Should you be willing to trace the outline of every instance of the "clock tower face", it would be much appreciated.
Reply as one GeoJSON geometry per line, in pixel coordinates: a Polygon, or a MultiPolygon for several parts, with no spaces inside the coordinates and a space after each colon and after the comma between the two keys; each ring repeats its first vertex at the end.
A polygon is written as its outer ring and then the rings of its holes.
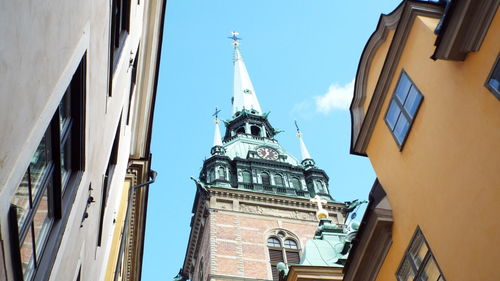
{"type": "Polygon", "coordinates": [[[258,156],[264,159],[271,160],[277,160],[279,155],[279,153],[275,150],[273,148],[267,147],[259,147],[257,150],[257,152],[258,156]]]}

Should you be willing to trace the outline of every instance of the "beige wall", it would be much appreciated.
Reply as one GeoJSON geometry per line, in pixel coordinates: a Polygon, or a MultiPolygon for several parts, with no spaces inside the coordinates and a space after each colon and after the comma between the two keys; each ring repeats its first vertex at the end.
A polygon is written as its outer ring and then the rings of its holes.
{"type": "Polygon", "coordinates": [[[103,280],[114,227],[113,220],[117,214],[130,148],[131,129],[123,120],[120,139],[119,158],[112,182],[104,223],[102,247],[96,248],[100,211],[100,199],[103,177],[108,161],[115,133],[121,114],[126,118],[130,78],[129,59],[134,58],[143,29],[143,6],[147,1],[131,1],[130,34],[125,42],[113,81],[113,96],[108,97],[108,72],[110,0],[74,1],[61,0],[41,1],[0,1],[0,76],[2,80],[0,84],[0,133],[0,227],[6,254],[6,263],[8,274],[12,278],[7,217],[9,203],[62,97],[83,54],[87,53],[87,73],[85,147],[85,172],[82,178],[51,275],[51,280],[73,280],[80,264],[83,280],[103,280]],[[80,223],[88,196],[89,183],[93,188],[92,196],[97,201],[89,207],[89,217],[80,229],[80,223]]]}
{"type": "Polygon", "coordinates": [[[394,222],[393,229],[393,243],[377,279],[381,281],[395,280],[395,274],[417,225],[421,228],[447,280],[500,280],[498,265],[500,257],[500,226],[498,222],[500,190],[500,174],[498,169],[500,156],[500,102],[484,85],[499,52],[500,40],[498,33],[500,29],[500,16],[497,12],[479,52],[469,54],[464,62],[431,60],[436,37],[433,32],[438,20],[418,17],[415,21],[398,65],[367,150],[368,155],[393,207],[394,222]],[[404,69],[425,97],[403,149],[400,151],[383,119],[400,73],[404,69]]]}

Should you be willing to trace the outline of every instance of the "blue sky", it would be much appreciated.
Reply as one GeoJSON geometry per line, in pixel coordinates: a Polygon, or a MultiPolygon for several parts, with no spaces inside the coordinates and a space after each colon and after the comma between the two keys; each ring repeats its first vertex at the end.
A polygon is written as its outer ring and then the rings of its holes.
{"type": "Polygon", "coordinates": [[[215,105],[222,109],[221,119],[230,119],[233,71],[232,64],[233,47],[228,37],[233,30],[240,32],[241,42],[240,48],[262,108],[265,112],[271,111],[269,118],[274,127],[286,131],[278,136],[278,142],[289,152],[298,157],[300,152],[293,121],[298,120],[306,144],[317,165],[330,175],[330,191],[336,200],[366,199],[375,178],[368,159],[349,154],[350,130],[350,117],[348,108],[352,95],[352,84],[363,47],[376,26],[380,13],[390,13],[401,1],[381,0],[377,1],[301,0],[231,0],[168,0],[152,142],[153,167],[158,173],[157,181],[150,188],[143,270],[143,281],[168,280],[177,274],[183,262],[190,229],[191,210],[196,188],[189,176],[197,177],[204,159],[209,156],[213,138],[213,114],[215,105]]]}

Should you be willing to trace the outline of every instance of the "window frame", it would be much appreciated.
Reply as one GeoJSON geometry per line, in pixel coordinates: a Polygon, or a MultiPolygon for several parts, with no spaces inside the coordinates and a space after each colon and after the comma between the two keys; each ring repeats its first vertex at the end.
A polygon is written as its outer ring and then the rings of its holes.
{"type": "Polygon", "coordinates": [[[116,166],[118,162],[118,152],[120,143],[121,123],[122,116],[121,116],[117,126],[113,143],[108,162],[107,167],[103,176],[103,181],[101,193],[101,201],[100,216],[98,232],[97,246],[99,247],[102,246],[102,240],[104,223],[104,219],[111,186],[111,184],[116,166]]]}
{"type": "MultiPolygon", "coordinates": [[[[14,280],[21,280],[47,279],[56,257],[56,253],[61,241],[62,236],[69,217],[70,210],[72,206],[85,169],[85,137],[87,64],[86,59],[86,54],[84,54],[69,83],[42,137],[32,158],[36,156],[39,147],[45,137],[50,136],[50,147],[51,160],[47,165],[35,197],[31,197],[31,178],[28,179],[29,207],[27,216],[21,226],[18,225],[17,205],[11,203],[8,215],[9,234],[14,280]],[[35,220],[42,203],[42,198],[47,191],[47,218],[50,218],[50,222],[42,241],[37,241],[41,236],[35,236],[35,220]],[[32,241],[32,253],[28,260],[33,263],[33,267],[26,279],[23,271],[21,251],[30,234],[32,241]],[[64,103],[69,96],[69,119],[61,121],[64,103]],[[70,154],[67,179],[63,182],[63,162],[70,154]],[[42,245],[37,254],[37,242],[42,245]],[[72,146],[66,146],[69,142],[72,146]]],[[[30,162],[23,177],[30,175],[32,162],[30,162]]],[[[45,219],[41,231],[45,226],[45,219]]],[[[37,235],[43,235],[40,231],[37,235]]]]}
{"type": "Polygon", "coordinates": [[[384,116],[384,120],[391,134],[399,148],[401,152],[402,151],[419,111],[424,100],[424,96],[420,90],[413,81],[406,71],[402,69],[394,90],[388,105],[384,116]],[[414,87],[420,96],[420,101],[417,106],[412,118],[410,114],[404,106],[407,98],[412,87],[414,87]],[[402,116],[408,121],[408,128],[406,133],[400,143],[394,131],[398,123],[398,119],[402,116]],[[408,79],[410,86],[405,96],[405,100],[401,102],[397,96],[397,90],[404,76],[408,79]],[[400,112],[394,123],[394,128],[391,128],[392,126],[387,119],[387,117],[393,101],[394,101],[400,112]]]}
{"type": "Polygon", "coordinates": [[[433,259],[436,266],[439,271],[440,275],[438,279],[440,281],[446,281],[446,278],[445,278],[433,252],[432,251],[430,246],[419,226],[418,225],[407,247],[395,274],[396,280],[401,281],[400,272],[404,265],[406,260],[408,260],[411,268],[415,274],[414,281],[419,281],[428,263],[431,258],[433,259]],[[410,252],[412,250],[413,246],[417,239],[422,239],[422,244],[428,249],[424,257],[418,266],[414,262],[410,252]]]}
{"type": "Polygon", "coordinates": [[[108,96],[112,96],[113,77],[120,59],[123,52],[124,46],[130,32],[130,29],[132,2],[131,0],[110,0],[109,45],[109,73],[108,77],[109,81],[109,86],[108,96]]]}
{"type": "MultiPolygon", "coordinates": [[[[272,234],[267,236],[266,242],[266,246],[268,250],[269,256],[269,261],[271,268],[271,273],[276,271],[279,276],[276,266],[279,262],[283,262],[287,265],[291,264],[288,261],[288,253],[294,253],[298,254],[298,258],[300,263],[300,257],[301,249],[299,244],[298,239],[290,235],[286,232],[282,230],[277,230],[272,234]],[[281,257],[281,261],[273,261],[271,258],[271,251],[280,251],[281,257]],[[285,241],[291,240],[295,243],[296,248],[285,247],[285,241]],[[274,239],[278,241],[280,246],[278,247],[269,244],[269,239],[274,239]],[[286,235],[280,235],[280,233],[284,233],[286,235]]],[[[273,278],[274,281],[274,275],[273,278]]]]}
{"type": "Polygon", "coordinates": [[[496,58],[494,63],[490,70],[490,71],[484,84],[485,87],[499,100],[500,100],[500,91],[494,88],[490,85],[490,81],[497,68],[499,69],[498,71],[500,72],[500,53],[499,53],[496,58]]]}

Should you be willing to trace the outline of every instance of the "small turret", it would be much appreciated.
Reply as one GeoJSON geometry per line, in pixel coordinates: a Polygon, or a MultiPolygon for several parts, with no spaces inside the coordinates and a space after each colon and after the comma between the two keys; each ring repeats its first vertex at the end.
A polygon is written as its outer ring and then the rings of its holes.
{"type": "Polygon", "coordinates": [[[216,108],[215,112],[213,116],[215,116],[215,126],[214,139],[213,146],[211,149],[211,154],[214,155],[223,155],[225,154],[225,150],[223,146],[220,130],[219,125],[218,113],[221,111],[216,107],[216,108]]]}
{"type": "Polygon", "coordinates": [[[302,162],[301,163],[306,169],[313,168],[315,167],[315,163],[310,154],[303,140],[302,135],[298,126],[297,122],[295,120],[295,124],[297,131],[297,135],[299,139],[301,154],[301,158],[302,162]]]}

